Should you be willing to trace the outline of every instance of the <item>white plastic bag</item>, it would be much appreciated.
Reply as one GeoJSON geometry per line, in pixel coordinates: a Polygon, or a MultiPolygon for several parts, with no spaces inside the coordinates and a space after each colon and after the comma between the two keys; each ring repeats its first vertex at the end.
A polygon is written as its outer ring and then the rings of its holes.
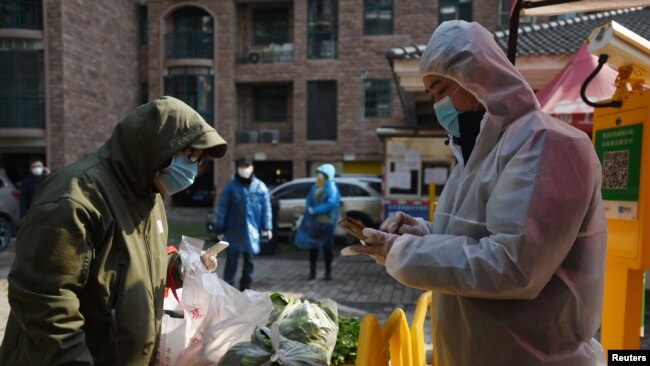
{"type": "Polygon", "coordinates": [[[189,345],[179,356],[175,365],[200,365],[217,363],[230,347],[236,343],[250,340],[256,326],[266,324],[273,306],[271,300],[267,294],[249,290],[242,293],[222,280],[214,273],[208,272],[201,262],[200,257],[204,241],[183,236],[179,250],[185,270],[182,301],[185,309],[185,316],[188,322],[188,328],[191,334],[189,345]]]}

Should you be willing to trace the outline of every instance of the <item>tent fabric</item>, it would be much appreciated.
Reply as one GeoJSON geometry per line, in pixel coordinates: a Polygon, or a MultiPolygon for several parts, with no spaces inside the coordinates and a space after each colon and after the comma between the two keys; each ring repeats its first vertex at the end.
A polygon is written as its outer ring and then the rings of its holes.
{"type": "MultiPolygon", "coordinates": [[[[563,120],[586,132],[591,134],[593,109],[581,100],[580,89],[584,81],[588,76],[598,65],[598,59],[587,50],[588,44],[585,42],[568,62],[564,69],[555,76],[552,81],[536,93],[542,110],[563,120]]],[[[599,101],[612,98],[615,90],[615,82],[618,72],[606,64],[587,87],[586,94],[590,101],[599,101]]]]}

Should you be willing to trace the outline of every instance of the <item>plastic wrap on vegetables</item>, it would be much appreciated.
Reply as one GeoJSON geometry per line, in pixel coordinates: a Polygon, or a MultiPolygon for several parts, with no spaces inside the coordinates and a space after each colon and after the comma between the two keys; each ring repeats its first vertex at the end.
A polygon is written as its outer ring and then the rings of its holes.
{"type": "Polygon", "coordinates": [[[274,322],[279,323],[281,335],[289,339],[306,344],[313,347],[326,356],[328,361],[331,357],[336,341],[338,330],[338,325],[336,304],[333,300],[328,300],[320,302],[314,302],[288,299],[280,294],[273,294],[271,298],[274,305],[274,309],[269,319],[269,323],[274,322]]]}
{"type": "Polygon", "coordinates": [[[219,366],[324,366],[328,365],[328,360],[323,353],[305,344],[291,340],[281,336],[278,323],[273,323],[270,329],[266,327],[257,327],[253,336],[251,342],[242,342],[238,343],[229,349],[220,362],[219,366]]]}

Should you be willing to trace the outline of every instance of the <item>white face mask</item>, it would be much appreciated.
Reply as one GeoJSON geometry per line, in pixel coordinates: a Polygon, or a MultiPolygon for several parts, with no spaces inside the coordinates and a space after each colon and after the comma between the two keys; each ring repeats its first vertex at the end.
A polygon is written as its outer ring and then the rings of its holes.
{"type": "Polygon", "coordinates": [[[247,167],[241,167],[237,169],[238,175],[243,178],[246,179],[250,178],[252,175],[253,171],[253,167],[251,166],[247,167]]]}
{"type": "Polygon", "coordinates": [[[38,166],[38,167],[31,168],[31,173],[35,176],[41,176],[43,173],[44,168],[42,166],[38,166]]]}

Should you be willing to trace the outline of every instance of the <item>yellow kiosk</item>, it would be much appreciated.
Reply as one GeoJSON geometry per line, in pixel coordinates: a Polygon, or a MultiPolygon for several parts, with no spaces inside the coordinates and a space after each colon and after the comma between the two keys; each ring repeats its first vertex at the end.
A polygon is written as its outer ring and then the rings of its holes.
{"type": "Polygon", "coordinates": [[[650,126],[645,126],[650,115],[650,90],[644,90],[644,83],[648,85],[650,68],[650,42],[611,20],[596,28],[589,37],[589,51],[599,57],[599,66],[592,75],[596,74],[605,62],[619,69],[619,74],[616,83],[617,89],[612,99],[603,103],[595,103],[587,101],[584,92],[590,78],[583,85],[583,100],[595,107],[594,116],[593,141],[603,169],[602,193],[608,228],[608,234],[603,311],[601,330],[601,342],[606,352],[610,349],[638,349],[640,345],[640,329],[644,288],[643,283],[644,270],[650,269],[650,200],[650,126]]]}

